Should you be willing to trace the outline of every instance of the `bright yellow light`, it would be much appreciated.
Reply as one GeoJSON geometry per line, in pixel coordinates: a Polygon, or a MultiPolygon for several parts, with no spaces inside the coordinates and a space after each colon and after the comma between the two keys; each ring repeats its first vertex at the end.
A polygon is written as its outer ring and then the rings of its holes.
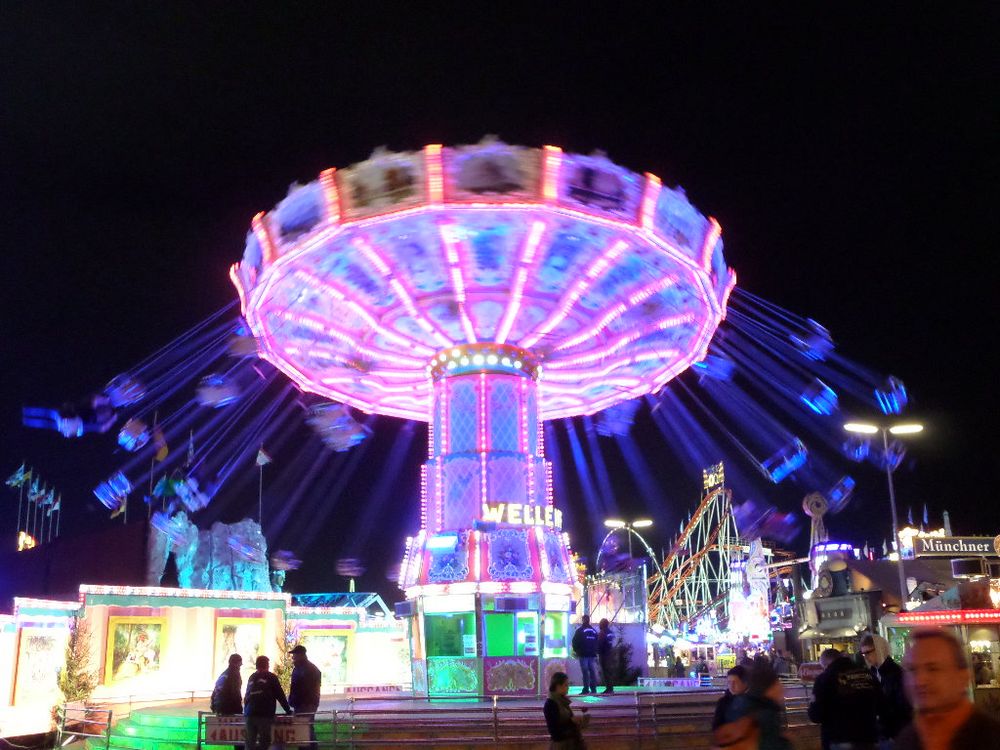
{"type": "Polygon", "coordinates": [[[609,528],[623,528],[627,525],[624,521],[616,519],[607,519],[604,521],[604,525],[609,528]]]}
{"type": "Polygon", "coordinates": [[[633,522],[632,525],[633,528],[644,528],[649,527],[653,525],[653,521],[650,519],[641,519],[633,522]]]}
{"type": "Polygon", "coordinates": [[[854,422],[844,424],[844,429],[850,432],[868,434],[876,434],[880,429],[875,425],[863,423],[852,423],[854,422]]]}
{"type": "Polygon", "coordinates": [[[902,424],[893,426],[889,428],[889,433],[896,435],[920,433],[923,429],[923,424],[911,423],[913,424],[902,424]]]}

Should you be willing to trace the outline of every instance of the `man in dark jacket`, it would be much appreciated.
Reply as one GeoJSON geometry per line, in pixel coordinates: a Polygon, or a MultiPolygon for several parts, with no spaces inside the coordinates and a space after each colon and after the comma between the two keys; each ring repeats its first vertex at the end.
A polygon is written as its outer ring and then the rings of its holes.
{"type": "MultiPolygon", "coordinates": [[[[320,699],[322,675],[320,669],[307,659],[307,648],[299,643],[290,652],[293,662],[288,700],[295,713],[313,715],[318,709],[320,699]]],[[[315,724],[310,723],[310,740],[315,742],[315,724]]]]}
{"type": "Polygon", "coordinates": [[[859,650],[880,688],[881,698],[878,712],[880,740],[886,747],[891,747],[891,742],[912,719],[912,708],[905,694],[902,668],[890,657],[888,642],[880,636],[865,635],[860,642],[859,650]]]}
{"type": "Polygon", "coordinates": [[[614,690],[614,635],[610,630],[610,622],[604,617],[599,624],[597,650],[601,665],[602,674],[605,686],[603,694],[611,694],[614,690]]]}
{"type": "MultiPolygon", "coordinates": [[[[217,716],[230,715],[238,715],[243,713],[242,692],[242,679],[240,671],[242,666],[242,657],[238,654],[232,654],[229,658],[228,667],[222,672],[214,686],[210,701],[210,708],[217,716]]],[[[234,750],[243,750],[243,744],[234,745],[234,750]]]]}
{"type": "Polygon", "coordinates": [[[730,669],[727,673],[727,689],[717,702],[712,725],[713,730],[727,722],[726,713],[730,708],[735,696],[746,692],[748,675],[745,667],[739,665],[730,669]]]}
{"type": "Polygon", "coordinates": [[[821,724],[821,742],[824,750],[874,750],[878,737],[877,712],[880,693],[871,675],[866,669],[857,667],[851,659],[832,648],[824,651],[819,658],[824,670],[816,679],[814,685],[814,698],[808,709],[808,715],[811,721],[821,724]]]}
{"type": "Polygon", "coordinates": [[[229,657],[228,666],[221,674],[217,680],[211,696],[211,710],[218,715],[242,714],[243,710],[242,695],[242,679],[240,671],[242,666],[242,657],[238,654],[233,654],[229,657]]]}
{"type": "Polygon", "coordinates": [[[943,748],[950,750],[1000,750],[1000,723],[977,708],[969,698],[970,672],[964,647],[954,636],[943,630],[918,630],[912,634],[903,662],[905,690],[915,710],[913,722],[902,730],[896,740],[896,750],[923,750],[943,748]]]}
{"type": "Polygon", "coordinates": [[[258,656],[255,663],[256,671],[248,678],[244,703],[244,712],[246,719],[247,750],[267,750],[271,747],[272,729],[276,712],[276,703],[280,703],[286,713],[292,712],[283,689],[276,675],[269,671],[269,659],[265,656],[258,656]]]}
{"type": "Polygon", "coordinates": [[[597,674],[596,660],[597,656],[598,633],[590,623],[589,615],[582,615],[581,624],[574,634],[572,641],[572,647],[578,658],[581,667],[583,687],[580,694],[596,694],[597,674]]]}

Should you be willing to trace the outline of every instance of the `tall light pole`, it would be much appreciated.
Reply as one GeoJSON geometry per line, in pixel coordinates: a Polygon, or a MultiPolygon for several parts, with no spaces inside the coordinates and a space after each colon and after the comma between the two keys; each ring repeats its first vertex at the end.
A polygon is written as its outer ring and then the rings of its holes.
{"type": "Polygon", "coordinates": [[[904,611],[909,598],[909,592],[906,583],[901,542],[898,529],[898,519],[895,498],[893,476],[894,468],[893,463],[889,458],[889,446],[888,435],[906,435],[920,433],[923,429],[923,425],[918,423],[909,423],[890,425],[879,425],[868,423],[851,422],[844,425],[844,429],[849,432],[864,434],[874,434],[881,433],[883,440],[884,458],[885,462],[894,536],[898,559],[898,572],[901,597],[900,611],[904,611]]]}
{"type": "Polygon", "coordinates": [[[649,519],[640,519],[629,522],[617,519],[606,519],[604,522],[605,527],[612,529],[625,529],[628,533],[628,542],[629,558],[632,559],[632,535],[635,534],[642,542],[648,553],[649,548],[644,539],[634,530],[640,528],[647,528],[653,525],[653,521],[649,519]]]}

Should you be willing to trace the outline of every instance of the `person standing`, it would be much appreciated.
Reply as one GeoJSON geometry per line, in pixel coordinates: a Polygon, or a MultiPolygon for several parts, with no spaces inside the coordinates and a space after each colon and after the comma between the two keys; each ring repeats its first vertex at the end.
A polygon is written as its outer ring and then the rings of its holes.
{"type": "Polygon", "coordinates": [[[581,694],[596,694],[597,674],[596,662],[597,658],[598,633],[590,623],[589,615],[582,615],[581,624],[574,634],[572,641],[572,647],[578,658],[581,667],[583,686],[581,694]]]}
{"type": "Polygon", "coordinates": [[[581,709],[582,716],[574,716],[568,695],[569,683],[568,675],[563,672],[555,672],[551,678],[549,695],[543,707],[543,712],[551,739],[550,750],[585,750],[586,746],[581,732],[590,723],[586,707],[581,709]]]}
{"type": "Polygon", "coordinates": [[[778,676],[769,664],[760,664],[747,670],[747,689],[735,697],[725,711],[723,718],[725,723],[715,729],[714,736],[720,747],[741,742],[743,747],[752,747],[756,750],[793,750],[792,744],[782,733],[782,718],[785,708],[784,692],[778,676]]]}
{"type": "Polygon", "coordinates": [[[830,648],[821,652],[820,661],[825,670],[816,678],[814,685],[814,698],[808,709],[809,720],[821,724],[821,739],[823,750],[875,750],[878,737],[877,712],[880,696],[878,689],[870,673],[866,669],[856,666],[854,662],[836,649],[830,648]]]}
{"type": "Polygon", "coordinates": [[[745,667],[739,665],[730,669],[727,673],[727,688],[723,695],[717,702],[711,728],[714,730],[726,722],[726,715],[735,697],[746,692],[748,675],[745,667]]]}
{"type": "Polygon", "coordinates": [[[614,635],[611,631],[608,619],[604,618],[599,623],[597,650],[601,665],[601,669],[605,687],[603,694],[612,694],[614,690],[614,635]]]}
{"type": "Polygon", "coordinates": [[[307,659],[307,648],[299,643],[288,653],[292,656],[293,666],[288,701],[296,715],[307,715],[310,721],[310,741],[315,743],[315,727],[314,716],[319,706],[322,676],[320,669],[307,659]]]}
{"type": "MultiPolygon", "coordinates": [[[[221,673],[216,682],[210,700],[210,709],[216,716],[239,715],[243,713],[242,689],[242,679],[240,671],[242,666],[242,657],[238,654],[232,654],[229,659],[227,668],[221,673]]],[[[245,746],[236,743],[235,750],[243,750],[245,746]]]]}
{"type": "Polygon", "coordinates": [[[896,742],[896,750],[1000,750],[1000,723],[975,707],[969,696],[971,674],[963,645],[952,635],[942,630],[918,630],[911,635],[903,663],[905,689],[914,709],[914,721],[899,733],[896,742]]]}
{"type": "Polygon", "coordinates": [[[859,650],[880,688],[881,698],[878,713],[880,750],[891,750],[894,744],[894,739],[899,733],[912,719],[912,708],[905,694],[903,683],[903,669],[890,657],[888,642],[880,636],[870,634],[863,637],[859,645],[859,650]]]}
{"type": "Polygon", "coordinates": [[[269,671],[269,659],[265,656],[258,656],[255,663],[256,671],[248,678],[244,703],[244,713],[246,720],[246,750],[268,750],[272,743],[272,729],[276,713],[276,704],[280,703],[286,713],[293,713],[284,691],[276,675],[269,671]]]}

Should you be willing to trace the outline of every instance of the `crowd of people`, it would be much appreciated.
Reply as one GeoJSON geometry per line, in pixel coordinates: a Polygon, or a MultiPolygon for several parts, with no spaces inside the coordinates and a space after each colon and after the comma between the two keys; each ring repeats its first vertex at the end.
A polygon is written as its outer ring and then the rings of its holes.
{"type": "MultiPolygon", "coordinates": [[[[815,680],[807,717],[819,725],[822,750],[1000,750],[1000,723],[975,707],[970,697],[971,671],[962,643],[945,630],[921,630],[911,636],[902,665],[892,659],[887,641],[876,635],[865,635],[858,644],[861,663],[834,648],[825,649],[819,657],[823,671],[815,680]]],[[[727,690],[717,705],[712,727],[716,746],[730,750],[767,750],[792,747],[781,733],[780,715],[785,701],[772,665],[760,661],[732,668],[727,675],[727,690]]]]}
{"type": "MultiPolygon", "coordinates": [[[[887,640],[871,633],[859,639],[857,658],[830,647],[820,654],[821,673],[816,677],[808,710],[808,719],[820,725],[821,750],[1000,750],[1000,722],[976,707],[971,698],[973,672],[962,643],[948,631],[932,628],[912,633],[901,665],[892,658],[887,640]]],[[[790,750],[793,746],[784,731],[785,696],[778,671],[786,672],[787,658],[777,653],[771,660],[762,655],[745,659],[726,673],[726,691],[718,701],[712,721],[714,747],[730,750],[790,750]]],[[[553,676],[543,711],[554,749],[584,749],[583,731],[591,720],[585,707],[574,713],[569,697],[569,677],[560,671],[553,676]]],[[[584,679],[583,693],[596,693],[596,664],[598,660],[600,635],[606,628],[595,630],[586,617],[572,640],[584,679]]],[[[606,680],[609,673],[601,664],[606,680]]]]}
{"type": "MultiPolygon", "coordinates": [[[[242,689],[242,657],[238,654],[231,655],[226,670],[219,676],[211,697],[211,711],[219,716],[243,714],[246,728],[246,750],[266,750],[271,747],[274,721],[279,703],[286,714],[313,716],[319,708],[322,675],[320,669],[307,659],[307,650],[301,643],[290,651],[293,664],[290,687],[287,697],[278,677],[270,670],[270,659],[266,656],[257,656],[255,663],[256,671],[248,677],[245,694],[242,689]]],[[[315,729],[310,721],[310,741],[315,743],[315,729]]],[[[244,745],[236,745],[237,750],[244,750],[244,745]]]]}

